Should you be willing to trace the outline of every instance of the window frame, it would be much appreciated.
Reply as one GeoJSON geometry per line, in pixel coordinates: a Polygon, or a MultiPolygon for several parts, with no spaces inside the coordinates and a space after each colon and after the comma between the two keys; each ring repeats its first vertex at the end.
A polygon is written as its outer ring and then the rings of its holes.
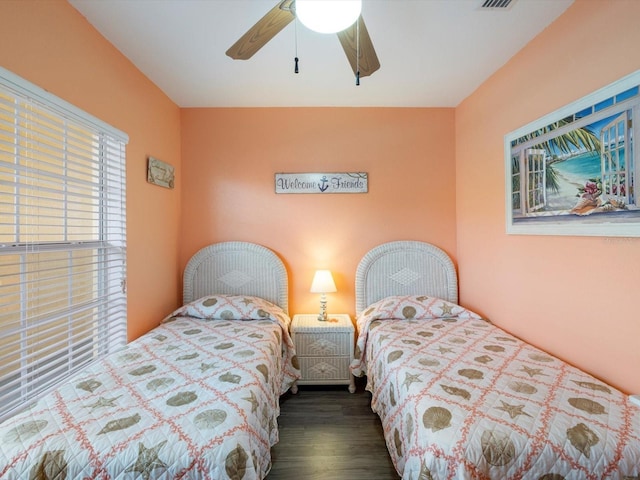
{"type": "MultiPolygon", "coordinates": [[[[0,212],[1,224],[7,227],[0,242],[0,282],[1,300],[5,307],[5,314],[0,313],[0,335],[13,335],[7,345],[15,347],[0,353],[8,365],[0,377],[0,421],[23,409],[77,371],[126,343],[126,147],[128,135],[5,69],[0,66],[0,91],[6,100],[15,102],[13,134],[9,123],[0,126],[5,148],[0,157],[0,179],[4,185],[4,212],[0,212]],[[32,154],[24,138],[40,138],[33,125],[26,126],[24,112],[30,108],[38,115],[45,115],[65,127],[51,135],[63,145],[74,143],[69,133],[74,128],[80,129],[95,149],[84,153],[75,164],[90,169],[89,180],[83,180],[86,190],[76,194],[76,199],[91,192],[91,199],[70,200],[74,179],[67,153],[52,153],[50,163],[40,162],[41,149],[32,154]],[[33,202],[44,200],[40,164],[57,166],[64,172],[52,174],[49,180],[55,182],[59,176],[64,200],[48,204],[45,197],[43,210],[52,210],[52,205],[63,204],[62,213],[56,214],[63,223],[61,238],[39,241],[40,231],[49,228],[24,208],[21,189],[34,188],[33,202]],[[62,291],[70,296],[57,311],[35,314],[47,302],[56,301],[56,282],[80,285],[62,291]],[[52,264],[65,275],[52,280],[46,300],[42,281],[44,265],[51,269],[52,264]],[[69,228],[74,221],[89,223],[81,228],[95,233],[84,239],[75,239],[69,228]],[[48,331],[53,331],[47,355],[37,353],[44,346],[48,331]],[[25,224],[36,232],[22,237],[19,228],[25,224]],[[13,196],[15,208],[9,213],[8,200],[13,196]],[[31,154],[34,166],[24,165],[31,154]],[[18,320],[11,316],[19,308],[18,320]],[[88,213],[88,220],[77,219],[88,213]],[[41,329],[37,337],[32,333],[41,329]],[[5,241],[13,236],[15,241],[5,241]],[[25,183],[31,177],[32,184],[25,183]]],[[[4,118],[10,120],[11,103],[5,103],[4,118]]]]}

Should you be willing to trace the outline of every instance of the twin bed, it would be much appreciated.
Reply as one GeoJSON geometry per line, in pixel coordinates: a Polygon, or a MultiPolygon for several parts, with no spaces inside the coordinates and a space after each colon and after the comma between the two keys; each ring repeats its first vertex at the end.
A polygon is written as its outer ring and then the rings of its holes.
{"type": "MultiPolygon", "coordinates": [[[[80,373],[22,413],[0,424],[0,478],[13,479],[263,479],[271,468],[270,448],[278,441],[279,398],[300,376],[289,329],[287,273],[281,260],[267,248],[244,242],[227,242],[203,248],[189,261],[184,274],[184,306],[169,314],[158,327],[80,373]]],[[[355,375],[366,375],[373,410],[380,416],[389,453],[400,476],[406,480],[453,479],[529,479],[538,480],[601,479],[640,480],[640,411],[619,391],[508,334],[457,304],[457,277],[453,263],[443,251],[426,243],[403,241],[380,245],[363,256],[356,273],[356,310],[359,335],[352,370],[355,375]]]]}
{"type": "Polygon", "coordinates": [[[356,310],[359,335],[352,370],[357,375],[367,374],[367,388],[372,394],[371,406],[381,419],[388,449],[397,471],[403,479],[501,479],[564,480],[603,479],[640,480],[640,408],[631,404],[623,393],[550,355],[527,344],[458,305],[456,271],[449,257],[437,247],[419,242],[392,242],[375,247],[361,261],[356,272],[356,310]]]}
{"type": "Polygon", "coordinates": [[[278,441],[279,398],[299,376],[289,331],[287,274],[282,261],[271,251],[258,245],[241,242],[227,242],[203,248],[189,261],[184,274],[184,305],[166,318],[158,327],[78,374],[27,410],[0,425],[0,478],[5,479],[185,479],[262,479],[268,474],[271,464],[270,448],[278,441]]]}

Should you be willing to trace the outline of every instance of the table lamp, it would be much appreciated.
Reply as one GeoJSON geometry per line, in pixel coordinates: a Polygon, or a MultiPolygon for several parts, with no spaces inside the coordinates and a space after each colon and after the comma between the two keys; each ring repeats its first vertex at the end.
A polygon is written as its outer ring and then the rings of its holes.
{"type": "Polygon", "coordinates": [[[332,293],[337,291],[331,272],[328,270],[318,270],[315,272],[310,291],[312,293],[321,293],[320,302],[320,312],[318,316],[318,321],[327,321],[327,311],[326,306],[327,302],[326,297],[326,293],[332,293]]]}

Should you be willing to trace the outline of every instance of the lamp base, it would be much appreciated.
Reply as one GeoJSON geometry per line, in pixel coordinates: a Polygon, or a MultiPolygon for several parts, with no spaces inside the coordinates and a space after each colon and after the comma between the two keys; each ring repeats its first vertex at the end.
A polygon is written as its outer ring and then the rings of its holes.
{"type": "Polygon", "coordinates": [[[327,321],[328,317],[327,315],[326,304],[327,304],[326,297],[323,293],[320,302],[320,312],[317,318],[318,321],[327,321]]]}

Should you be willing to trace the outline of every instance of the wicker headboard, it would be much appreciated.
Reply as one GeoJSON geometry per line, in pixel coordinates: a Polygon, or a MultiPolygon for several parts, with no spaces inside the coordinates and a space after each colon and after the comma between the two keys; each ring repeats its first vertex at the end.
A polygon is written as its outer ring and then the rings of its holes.
{"type": "Polygon", "coordinates": [[[359,263],[356,273],[356,315],[360,314],[366,307],[379,300],[392,295],[416,295],[421,294],[438,297],[456,303],[458,302],[458,292],[457,277],[454,264],[447,254],[439,248],[427,243],[415,241],[396,241],[377,246],[368,252],[359,263]]]}
{"type": "Polygon", "coordinates": [[[265,247],[256,244],[245,242],[222,242],[205,247],[198,251],[189,261],[185,269],[183,280],[183,303],[187,303],[210,294],[226,294],[258,296],[280,306],[288,315],[288,278],[286,270],[282,261],[275,253],[265,247]]]}

